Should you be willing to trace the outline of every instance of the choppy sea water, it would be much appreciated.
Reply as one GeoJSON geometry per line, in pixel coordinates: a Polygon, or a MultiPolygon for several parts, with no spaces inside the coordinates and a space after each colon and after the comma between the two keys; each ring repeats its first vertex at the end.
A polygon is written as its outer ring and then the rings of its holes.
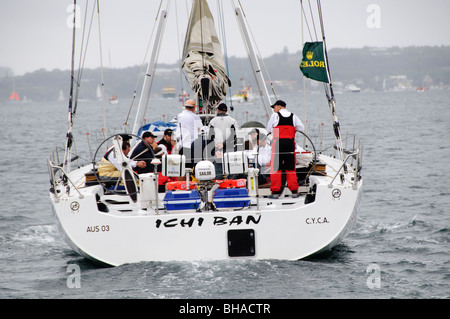
{"type": "MultiPolygon", "coordinates": [[[[112,268],[100,268],[73,252],[61,238],[55,227],[48,194],[49,184],[46,160],[57,144],[62,145],[67,127],[67,102],[0,104],[0,179],[0,298],[94,298],[213,299],[289,299],[344,298],[349,299],[372,298],[377,299],[400,298],[450,298],[450,173],[447,167],[450,156],[450,91],[431,90],[424,92],[358,93],[337,95],[337,110],[343,134],[356,133],[364,143],[363,164],[364,190],[356,225],[341,244],[328,253],[312,259],[296,261],[254,260],[240,260],[205,262],[145,262],[112,268]]],[[[79,151],[101,134],[92,129],[103,125],[102,104],[86,101],[79,104],[74,126],[79,151]]],[[[311,94],[308,98],[307,122],[324,123],[325,131],[330,131],[331,119],[325,97],[311,94]]],[[[119,105],[106,105],[108,129],[120,128],[128,111],[129,101],[121,101],[119,105]]],[[[169,119],[180,111],[178,103],[172,100],[156,100],[149,119],[169,119]]],[[[287,95],[282,97],[288,104],[288,108],[304,119],[303,96],[287,95]]],[[[254,106],[236,106],[234,117],[241,119],[250,114],[264,114],[262,110],[255,111],[254,106]]],[[[311,123],[311,133],[316,130],[311,123]]],[[[89,157],[88,151],[82,156],[89,157]]]]}

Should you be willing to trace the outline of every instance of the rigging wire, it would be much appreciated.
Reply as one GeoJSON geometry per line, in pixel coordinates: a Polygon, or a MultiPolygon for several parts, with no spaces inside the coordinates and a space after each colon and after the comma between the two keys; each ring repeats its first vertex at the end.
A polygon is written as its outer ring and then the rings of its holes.
{"type": "Polygon", "coordinates": [[[87,12],[88,6],[88,1],[90,0],[87,0],[85,11],[85,14],[83,26],[83,30],[81,40],[80,53],[80,57],[78,66],[77,85],[77,89],[75,95],[75,100],[74,113],[76,113],[78,96],[79,92],[81,77],[82,69],[81,71],[81,67],[82,59],[81,58],[83,50],[85,33],[86,27],[87,12]]]}
{"type": "Polygon", "coordinates": [[[92,28],[93,20],[96,6],[96,2],[94,1],[90,22],[89,29],[86,37],[86,27],[88,14],[89,0],[87,0],[86,4],[84,21],[83,26],[83,30],[81,39],[80,52],[80,56],[78,69],[77,84],[77,89],[75,95],[75,100],[74,113],[76,113],[78,102],[78,98],[80,90],[81,84],[81,80],[84,69],[84,66],[87,54],[88,45],[92,28]],[[86,42],[86,47],[84,47],[86,42]],[[82,53],[84,49],[84,54],[82,53]]]}
{"type": "MultiPolygon", "coordinates": [[[[177,2],[175,2],[175,6],[176,24],[177,44],[178,48],[178,52],[180,60],[181,62],[182,60],[182,53],[180,43],[181,43],[180,38],[179,26],[178,19],[178,7],[177,2]]],[[[184,105],[184,98],[185,100],[184,91],[185,91],[183,82],[183,78],[181,70],[180,70],[179,74],[180,78],[180,87],[181,97],[183,105],[184,105]]]]}
{"type": "MultiPolygon", "coordinates": [[[[315,34],[315,40],[318,41],[318,37],[315,24],[314,22],[314,18],[312,10],[312,6],[311,5],[310,0],[308,0],[309,8],[311,16],[312,26],[313,24],[313,30],[315,34]]],[[[323,29],[322,30],[323,32],[323,29]]]]}
{"type": "MultiPolygon", "coordinates": [[[[226,36],[225,27],[224,14],[222,2],[221,0],[217,0],[218,13],[219,21],[219,26],[221,30],[222,40],[224,50],[224,54],[226,70],[228,78],[230,78],[229,69],[228,58],[227,47],[226,36]]],[[[228,87],[229,95],[230,110],[233,111],[234,109],[232,102],[231,88],[230,86],[228,87]]],[[[225,98],[226,100],[226,95],[225,98]]]]}
{"type": "Polygon", "coordinates": [[[206,56],[205,56],[206,54],[204,50],[203,27],[203,20],[201,17],[203,16],[202,12],[203,12],[202,4],[201,0],[199,3],[200,9],[199,8],[200,14],[200,33],[201,43],[202,63],[204,72],[206,72],[206,61],[205,63],[206,56]]]}
{"type": "Polygon", "coordinates": [[[137,90],[143,74],[143,70],[145,66],[147,58],[148,53],[151,46],[152,41],[156,27],[159,15],[161,10],[162,4],[164,0],[161,0],[158,8],[150,37],[147,46],[144,56],[143,61],[140,67],[139,73],[133,93],[128,111],[125,120],[123,124],[125,132],[127,131],[128,123],[131,111],[133,107],[137,94],[137,90]]]}
{"type": "MultiPolygon", "coordinates": [[[[320,0],[317,0],[320,23],[322,35],[324,51],[325,64],[329,82],[328,85],[324,85],[333,121],[333,126],[337,148],[338,154],[340,159],[343,160],[344,158],[344,151],[340,131],[340,126],[338,118],[336,113],[335,106],[335,98],[334,94],[329,66],[328,57],[326,46],[326,40],[325,36],[323,18],[321,4],[320,0]]],[[[344,171],[347,172],[347,166],[344,162],[344,171]]]]}
{"type": "Polygon", "coordinates": [[[266,66],[264,59],[263,59],[260,51],[249,24],[245,13],[243,8],[240,2],[240,0],[238,0],[239,4],[240,7],[243,13],[243,16],[250,34],[253,45],[256,49],[258,57],[268,78],[268,82],[275,97],[275,100],[279,99],[278,98],[275,88],[273,85],[273,82],[266,66]]]}
{"type": "MultiPolygon", "coordinates": [[[[329,65],[326,45],[326,41],[324,27],[323,14],[320,0],[317,0],[317,9],[319,24],[323,45],[325,63],[326,67],[325,67],[327,74],[329,83],[323,83],[326,97],[329,105],[333,122],[333,126],[335,138],[335,141],[340,159],[342,160],[344,156],[343,153],[342,140],[340,134],[339,122],[336,114],[335,105],[335,98],[332,83],[329,65]]],[[[312,9],[311,1],[308,0],[309,14],[311,19],[312,29],[311,27],[308,21],[308,16],[305,11],[305,7],[302,0],[299,1],[302,7],[302,16],[304,19],[311,41],[319,41],[319,37],[317,31],[318,27],[316,27],[313,10],[312,9]],[[313,30],[314,34],[314,38],[311,30],[313,30]]],[[[302,39],[303,37],[303,22],[302,24],[302,39]]],[[[343,168],[346,170],[346,167],[343,168]]]]}
{"type": "Polygon", "coordinates": [[[75,56],[75,51],[76,29],[76,11],[77,5],[76,0],[74,0],[73,9],[73,20],[72,41],[72,47],[71,68],[71,81],[69,95],[69,104],[68,109],[70,118],[69,119],[69,124],[73,124],[73,89],[75,78],[74,78],[75,56]]]}
{"type": "MultiPolygon", "coordinates": [[[[161,37],[160,37],[157,42],[155,42],[153,46],[154,50],[156,45],[155,58],[156,58],[154,64],[153,73],[156,69],[156,68],[158,61],[157,57],[158,57],[162,42],[161,37]]],[[[146,113],[148,109],[149,104],[147,99],[147,102],[144,111],[142,114],[141,121],[141,126],[143,125],[146,119],[146,113]]],[[[165,9],[166,15],[165,13],[164,18],[165,20],[168,15],[168,13],[170,9],[171,4],[171,0],[168,0],[166,6],[166,11],[165,9]]],[[[146,74],[146,76],[150,76],[150,74],[146,74]]],[[[152,74],[153,78],[154,78],[154,73],[152,74]]],[[[151,85],[150,87],[150,92],[151,90],[151,85]]],[[[164,30],[164,27],[161,29],[164,30]]],[[[157,40],[155,37],[155,41],[157,40]]],[[[138,114],[136,114],[137,118],[138,114]]],[[[163,18],[162,16],[161,19],[163,18]]]]}
{"type": "MultiPolygon", "coordinates": [[[[302,24],[302,29],[303,27],[304,23],[306,26],[311,40],[312,39],[313,39],[309,24],[307,18],[307,16],[304,9],[303,0],[300,0],[301,10],[301,18],[305,20],[302,24]]],[[[304,34],[303,29],[302,31],[302,39],[304,34]]],[[[303,43],[304,43],[303,39],[302,42],[303,43]]]]}
{"type": "Polygon", "coordinates": [[[318,8],[320,23],[323,41],[325,58],[327,75],[328,75],[329,83],[330,99],[334,100],[334,95],[332,86],[331,75],[328,60],[328,56],[326,46],[325,34],[324,29],[323,19],[321,5],[320,0],[316,0],[318,1],[318,8]]]}
{"type": "Polygon", "coordinates": [[[88,34],[86,35],[88,11],[89,4],[87,0],[86,4],[85,15],[84,19],[82,37],[81,35],[80,55],[78,63],[78,73],[75,79],[75,65],[76,31],[77,25],[76,25],[78,6],[76,0],[74,0],[73,18],[72,47],[71,77],[70,91],[69,96],[69,108],[68,112],[69,120],[69,125],[66,138],[64,159],[63,164],[65,170],[70,172],[70,165],[72,152],[71,149],[73,144],[76,152],[76,144],[74,144],[73,128],[74,119],[76,114],[81,83],[81,79],[84,69],[84,64],[86,59],[87,51],[92,24],[95,11],[96,3],[94,2],[88,34]]]}
{"type": "MultiPolygon", "coordinates": [[[[304,119],[305,123],[304,130],[307,135],[308,131],[308,123],[307,116],[306,95],[306,78],[302,76],[303,80],[303,95],[304,115],[304,119]]],[[[301,18],[301,39],[302,47],[305,43],[304,38],[304,20],[307,20],[306,19],[303,8],[303,0],[300,0],[301,18]]],[[[306,142],[307,140],[305,136],[304,139],[303,143],[305,150],[306,148],[306,142]]],[[[309,27],[308,30],[309,32],[309,27]]]]}
{"type": "MultiPolygon", "coordinates": [[[[161,40],[157,43],[158,47],[157,45],[156,57],[157,57],[158,57],[160,48],[161,48],[162,41],[161,40]]],[[[171,0],[168,0],[166,6],[166,17],[170,9],[171,4],[171,0]]],[[[146,116],[146,113],[148,109],[148,102],[145,108],[142,116],[142,120],[145,120],[146,116]]],[[[158,59],[156,58],[155,63],[155,70],[158,62],[158,59]]],[[[142,122],[141,124],[143,124],[142,122]]]]}
{"type": "Polygon", "coordinates": [[[101,28],[100,13],[99,0],[97,0],[97,12],[98,22],[99,48],[100,60],[101,80],[101,94],[102,98],[103,118],[104,124],[103,131],[105,135],[104,137],[106,138],[106,133],[107,129],[106,122],[106,108],[105,104],[104,87],[104,77],[103,60],[102,47],[101,28]]]}
{"type": "Polygon", "coordinates": [[[73,139],[73,133],[72,135],[73,127],[73,116],[74,118],[73,109],[73,95],[74,77],[75,55],[75,50],[76,28],[76,9],[77,7],[76,0],[74,0],[73,9],[73,27],[72,34],[73,32],[72,47],[71,72],[71,79],[69,97],[69,104],[68,109],[69,113],[68,126],[68,131],[66,137],[64,157],[63,166],[66,170],[66,166],[70,166],[70,150],[72,145],[73,139]]]}
{"type": "MultiPolygon", "coordinates": [[[[259,48],[256,43],[255,39],[249,24],[244,10],[240,2],[240,0],[238,0],[239,6],[242,12],[242,16],[244,20],[247,27],[247,29],[251,38],[252,43],[255,48],[257,55],[257,59],[261,62],[262,66],[262,68],[267,76],[268,77],[268,81],[267,81],[270,85],[271,90],[274,95],[276,100],[278,99],[277,94],[273,85],[273,82],[268,71],[265,63],[260,52],[259,48]]],[[[267,109],[265,109],[266,113],[266,118],[268,121],[269,115],[267,109]]],[[[248,56],[250,54],[249,49],[247,46],[245,46],[247,51],[248,56]]],[[[243,30],[240,28],[241,35],[243,36],[243,30]]],[[[235,1],[231,0],[233,6],[234,6],[234,2],[235,1]]],[[[265,82],[264,85],[266,85],[265,82]]]]}

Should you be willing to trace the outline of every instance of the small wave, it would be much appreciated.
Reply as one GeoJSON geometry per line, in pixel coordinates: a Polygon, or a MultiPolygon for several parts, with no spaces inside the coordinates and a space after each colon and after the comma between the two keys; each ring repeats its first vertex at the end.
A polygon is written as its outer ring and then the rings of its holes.
{"type": "Polygon", "coordinates": [[[34,245],[49,244],[54,243],[59,239],[59,235],[55,225],[36,225],[27,227],[20,231],[14,234],[11,238],[14,242],[19,243],[30,245],[34,245]]]}
{"type": "Polygon", "coordinates": [[[450,192],[446,191],[442,191],[437,195],[440,196],[445,196],[445,197],[450,195],[450,192]]]}
{"type": "Polygon", "coordinates": [[[418,215],[415,215],[409,219],[409,220],[405,218],[400,221],[394,222],[381,221],[379,222],[373,222],[369,220],[364,220],[361,218],[358,222],[358,226],[353,232],[354,236],[359,237],[365,237],[375,235],[380,235],[396,233],[401,233],[410,232],[412,228],[416,228],[419,230],[425,230],[429,229],[431,225],[427,222],[419,218],[418,215]]]}
{"type": "Polygon", "coordinates": [[[403,223],[398,222],[398,223],[393,224],[389,224],[381,223],[377,224],[375,228],[378,232],[378,233],[383,234],[389,232],[391,232],[397,229],[405,227],[406,225],[403,223]]]}

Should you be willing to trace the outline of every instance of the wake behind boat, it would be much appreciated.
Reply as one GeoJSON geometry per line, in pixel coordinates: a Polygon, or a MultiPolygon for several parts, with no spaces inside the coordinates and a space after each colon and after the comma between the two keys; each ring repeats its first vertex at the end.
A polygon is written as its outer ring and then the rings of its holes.
{"type": "MultiPolygon", "coordinates": [[[[50,196],[58,227],[68,244],[80,254],[96,262],[113,266],[143,261],[254,259],[273,259],[298,260],[331,249],[343,239],[355,224],[362,185],[361,170],[361,155],[358,149],[344,150],[340,135],[339,123],[335,110],[335,101],[328,66],[324,41],[306,43],[300,68],[305,76],[324,82],[326,96],[332,115],[336,156],[328,156],[321,153],[306,134],[298,133],[297,140],[305,140],[312,150],[301,149],[295,152],[297,159],[296,172],[299,185],[297,195],[285,187],[279,196],[271,196],[270,185],[259,183],[259,176],[265,173],[263,167],[257,166],[260,147],[249,149],[245,147],[255,131],[257,146],[264,136],[271,140],[264,124],[256,122],[239,123],[235,148],[224,153],[220,161],[208,155],[198,160],[193,167],[186,164],[189,160],[185,154],[181,155],[175,150],[153,159],[154,171],[140,173],[132,157],[128,138],[134,147],[152,134],[142,135],[150,126],[144,120],[154,77],[158,51],[168,13],[163,10],[158,14],[153,53],[149,61],[132,132],[117,132],[104,139],[97,148],[91,163],[72,169],[73,145],[73,128],[76,106],[77,81],[72,81],[69,104],[69,121],[63,162],[48,160],[51,187],[50,196]],[[106,167],[112,170],[116,177],[107,180],[102,173],[106,167]],[[117,167],[107,160],[115,157],[117,167]]],[[[231,81],[226,69],[212,14],[205,0],[193,0],[181,67],[191,87],[196,104],[203,106],[200,115],[205,126],[215,117],[218,104],[226,100],[231,81]]],[[[271,100],[267,91],[254,46],[250,40],[247,21],[239,4],[234,10],[248,51],[262,105],[267,115],[271,100]]],[[[178,136],[182,133],[168,128],[171,133],[178,136]]]]}

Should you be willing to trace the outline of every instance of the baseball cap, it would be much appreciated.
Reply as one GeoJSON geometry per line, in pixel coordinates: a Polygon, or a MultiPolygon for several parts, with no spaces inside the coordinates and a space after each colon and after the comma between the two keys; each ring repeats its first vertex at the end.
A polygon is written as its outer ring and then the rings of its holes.
{"type": "Polygon", "coordinates": [[[285,102],[281,100],[277,100],[272,106],[271,104],[271,108],[274,108],[275,105],[280,105],[278,106],[286,107],[286,103],[285,102]]]}

